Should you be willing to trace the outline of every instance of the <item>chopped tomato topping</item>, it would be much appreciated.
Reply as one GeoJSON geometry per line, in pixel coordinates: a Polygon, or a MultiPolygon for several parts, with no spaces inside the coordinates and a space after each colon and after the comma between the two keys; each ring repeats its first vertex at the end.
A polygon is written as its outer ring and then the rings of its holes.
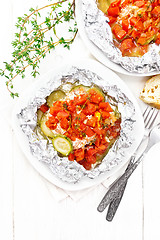
{"type": "Polygon", "coordinates": [[[149,45],[155,42],[158,45],[160,45],[159,37],[158,36],[160,32],[160,0],[152,0],[154,1],[146,0],[147,1],[141,0],[122,0],[118,1],[111,3],[107,11],[107,15],[110,21],[109,24],[111,28],[113,35],[115,46],[119,48],[122,53],[122,56],[126,56],[137,57],[143,56],[148,50],[149,45]]]}
{"type": "Polygon", "coordinates": [[[89,92],[90,96],[91,94],[90,98],[90,102],[92,102],[97,104],[101,102],[102,101],[104,101],[104,96],[103,98],[102,94],[99,93],[93,89],[89,90],[89,92]]]}
{"type": "Polygon", "coordinates": [[[122,22],[122,29],[126,31],[127,33],[129,29],[129,23],[128,19],[123,19],[122,22]]]}
{"type": "Polygon", "coordinates": [[[160,33],[158,33],[157,36],[155,43],[158,45],[160,44],[160,33]]]}
{"type": "Polygon", "coordinates": [[[88,156],[92,156],[96,154],[97,152],[98,151],[93,148],[89,148],[88,150],[87,148],[87,154],[88,156]]]}
{"type": "Polygon", "coordinates": [[[109,118],[110,117],[110,113],[107,111],[102,111],[101,114],[103,119],[109,118]]]}
{"type": "Polygon", "coordinates": [[[160,6],[156,6],[152,11],[153,12],[151,12],[154,17],[159,17],[160,15],[160,6]]]}
{"type": "Polygon", "coordinates": [[[75,156],[74,155],[73,153],[70,153],[68,157],[68,158],[70,161],[74,161],[75,156]]]}
{"type": "Polygon", "coordinates": [[[95,114],[93,113],[97,110],[97,106],[96,105],[92,103],[88,103],[86,109],[84,111],[88,114],[86,115],[90,115],[95,114]]]}
{"type": "Polygon", "coordinates": [[[106,140],[106,134],[111,134],[109,135],[116,139],[120,132],[120,123],[115,122],[115,123],[112,127],[112,119],[110,114],[113,110],[108,102],[104,102],[105,98],[102,92],[98,88],[94,87],[85,93],[82,91],[79,95],[75,95],[74,99],[68,100],[66,99],[54,102],[52,107],[50,107],[49,112],[48,119],[46,122],[46,126],[52,130],[57,131],[57,134],[62,134],[64,131],[64,135],[71,139],[75,145],[73,149],[72,153],[69,154],[68,159],[71,161],[76,161],[84,167],[85,169],[90,170],[92,166],[108,148],[108,143],[106,140]],[[79,147],[78,145],[82,146],[84,141],[84,147],[79,147]],[[109,133],[106,131],[110,131],[109,133]]]}
{"type": "Polygon", "coordinates": [[[109,17],[109,23],[110,25],[114,23],[116,21],[116,17],[109,16],[108,19],[109,17]]]}
{"type": "Polygon", "coordinates": [[[49,118],[46,122],[46,126],[52,130],[53,130],[57,127],[58,119],[57,119],[54,117],[49,117],[49,118]]]}
{"type": "Polygon", "coordinates": [[[145,5],[145,1],[136,1],[135,4],[135,6],[139,7],[143,7],[145,5]]]}
{"type": "Polygon", "coordinates": [[[106,151],[107,147],[105,145],[101,144],[97,149],[97,152],[100,154],[102,154],[106,151]]]}
{"type": "Polygon", "coordinates": [[[95,142],[95,146],[98,147],[99,147],[100,143],[100,139],[101,140],[99,136],[98,135],[95,142]]]}
{"type": "Polygon", "coordinates": [[[59,111],[57,114],[57,118],[59,119],[68,118],[70,114],[68,112],[64,111],[59,111]]]}
{"type": "Polygon", "coordinates": [[[80,105],[84,104],[87,100],[87,95],[85,94],[81,95],[79,97],[75,98],[75,105],[80,105]]]}
{"type": "Polygon", "coordinates": [[[91,136],[95,135],[95,133],[91,128],[87,126],[85,130],[84,129],[84,133],[89,137],[93,137],[91,136]]]}
{"type": "Polygon", "coordinates": [[[69,127],[69,122],[66,118],[62,118],[60,122],[60,125],[62,129],[67,130],[69,127]]]}
{"type": "Polygon", "coordinates": [[[118,16],[119,12],[119,7],[110,7],[108,10],[108,14],[111,16],[116,17],[114,16],[118,16]]]}
{"type": "Polygon", "coordinates": [[[133,43],[132,39],[125,39],[121,42],[120,49],[122,53],[122,55],[124,55],[126,50],[128,50],[132,48],[133,47],[133,43]]]}
{"type": "Polygon", "coordinates": [[[44,113],[47,111],[48,111],[49,108],[47,104],[46,103],[40,106],[40,110],[44,113]]]}
{"type": "Polygon", "coordinates": [[[83,160],[84,158],[84,149],[80,148],[81,149],[78,149],[74,151],[74,155],[76,158],[76,160],[77,162],[83,160]]]}
{"type": "Polygon", "coordinates": [[[117,40],[122,40],[126,35],[126,30],[125,32],[119,24],[115,24],[112,29],[112,31],[115,36],[117,40]]]}
{"type": "Polygon", "coordinates": [[[96,162],[96,156],[92,155],[88,155],[87,157],[86,155],[86,159],[88,163],[95,164],[96,162]]]}
{"type": "Polygon", "coordinates": [[[83,165],[83,166],[86,170],[90,170],[91,168],[91,163],[90,163],[86,161],[84,161],[82,165],[83,165]]]}
{"type": "Polygon", "coordinates": [[[99,103],[99,108],[102,109],[103,109],[108,112],[112,112],[113,111],[109,103],[107,102],[103,102],[99,103]]]}

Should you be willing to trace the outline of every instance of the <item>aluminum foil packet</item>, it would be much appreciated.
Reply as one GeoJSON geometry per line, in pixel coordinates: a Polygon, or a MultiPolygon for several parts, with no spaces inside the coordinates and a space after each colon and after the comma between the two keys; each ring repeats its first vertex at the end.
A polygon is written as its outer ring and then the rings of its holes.
{"type": "Polygon", "coordinates": [[[59,74],[55,74],[52,72],[48,78],[43,83],[30,98],[29,102],[21,109],[17,115],[19,125],[24,133],[27,137],[31,153],[37,160],[47,165],[50,170],[59,178],[63,181],[70,183],[75,183],[79,181],[84,177],[92,179],[107,171],[110,171],[121,162],[126,159],[127,152],[134,141],[132,134],[134,130],[134,124],[135,108],[133,104],[123,92],[115,85],[114,85],[109,81],[103,79],[95,73],[85,69],[74,66],[70,66],[61,71],[59,74]],[[93,83],[100,87],[108,96],[106,100],[117,105],[120,113],[121,113],[121,131],[120,136],[109,151],[108,153],[102,161],[100,165],[91,170],[86,170],[79,164],[75,161],[69,161],[67,157],[59,157],[56,150],[54,150],[51,140],[42,136],[38,131],[35,131],[37,124],[37,110],[42,104],[46,102],[46,97],[50,95],[51,92],[55,90],[59,87],[66,83],[74,83],[78,80],[78,84],[82,84],[90,87],[93,83]]]}
{"type": "Polygon", "coordinates": [[[96,0],[82,0],[82,14],[84,27],[86,31],[86,33],[90,41],[94,44],[102,51],[105,56],[115,63],[119,64],[120,65],[126,70],[129,72],[137,73],[141,73],[145,74],[156,71],[160,71],[160,46],[158,46],[154,43],[150,45],[149,50],[148,52],[141,57],[122,57],[122,54],[120,50],[114,45],[113,40],[111,29],[108,23],[109,19],[106,17],[102,11],[98,9],[96,0]]]}

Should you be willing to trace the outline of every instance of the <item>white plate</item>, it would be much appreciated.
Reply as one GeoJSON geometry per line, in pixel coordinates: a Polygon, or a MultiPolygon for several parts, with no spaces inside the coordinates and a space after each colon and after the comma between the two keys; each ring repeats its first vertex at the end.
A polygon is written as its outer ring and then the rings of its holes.
{"type": "Polygon", "coordinates": [[[144,125],[142,115],[136,100],[128,88],[120,78],[113,72],[99,63],[95,61],[91,60],[84,61],[80,62],[69,63],[53,70],[46,74],[29,88],[23,96],[24,97],[20,98],[15,107],[13,113],[13,120],[12,118],[13,126],[17,139],[21,147],[27,158],[34,168],[44,177],[52,183],[64,189],[72,191],[84,189],[98,184],[112,176],[119,176],[126,165],[130,157],[134,152],[139,144],[143,136],[144,130],[144,125]],[[135,115],[136,122],[134,126],[133,137],[137,140],[133,142],[133,143],[127,156],[126,157],[125,161],[121,162],[118,166],[114,167],[111,171],[100,175],[100,176],[93,179],[84,178],[77,183],[70,183],[64,182],[54,175],[49,168],[46,167],[43,163],[38,161],[31,153],[29,147],[28,140],[24,133],[23,133],[16,116],[26,104],[29,100],[31,95],[36,93],[37,89],[42,87],[44,83],[51,75],[53,76],[60,72],[64,70],[67,66],[75,66],[83,69],[87,69],[95,73],[105,80],[107,76],[113,84],[117,85],[126,96],[132,101],[134,105],[136,110],[135,115]],[[141,131],[138,130],[141,129],[141,131]]]}
{"type": "Polygon", "coordinates": [[[135,73],[129,72],[119,65],[109,60],[103,52],[91,41],[89,39],[86,33],[85,28],[85,27],[82,15],[82,1],[80,0],[76,0],[76,9],[75,7],[76,15],[76,19],[78,27],[78,31],[81,37],[81,38],[86,46],[97,60],[104,64],[106,66],[113,70],[126,75],[135,76],[150,76],[155,75],[160,73],[157,71],[152,72],[148,73],[135,73]]]}

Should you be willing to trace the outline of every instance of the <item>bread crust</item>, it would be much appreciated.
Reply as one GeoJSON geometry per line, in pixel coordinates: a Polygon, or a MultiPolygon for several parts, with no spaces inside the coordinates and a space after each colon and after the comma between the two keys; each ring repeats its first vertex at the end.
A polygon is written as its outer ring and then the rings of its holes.
{"type": "Polygon", "coordinates": [[[147,80],[143,89],[140,93],[140,99],[146,103],[156,108],[160,109],[160,75],[155,75],[157,76],[154,76],[148,80],[147,80]]]}

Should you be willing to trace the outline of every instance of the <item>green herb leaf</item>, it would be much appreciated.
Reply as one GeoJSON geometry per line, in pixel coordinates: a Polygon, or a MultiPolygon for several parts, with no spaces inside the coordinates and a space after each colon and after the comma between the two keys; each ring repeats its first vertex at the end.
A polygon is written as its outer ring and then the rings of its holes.
{"type": "Polygon", "coordinates": [[[25,76],[25,70],[30,67],[31,71],[31,76],[36,77],[39,73],[38,71],[40,60],[46,57],[47,53],[51,53],[51,50],[55,49],[57,45],[61,45],[65,48],[69,49],[75,38],[78,30],[77,29],[74,14],[75,0],[57,0],[56,4],[55,2],[51,0],[49,4],[44,6],[40,8],[29,8],[29,14],[25,14],[21,17],[18,17],[17,23],[15,24],[17,31],[15,34],[15,39],[11,43],[14,49],[12,53],[13,60],[12,58],[10,62],[4,62],[4,70],[0,69],[0,75],[7,79],[6,84],[8,90],[12,98],[20,96],[18,94],[13,92],[13,80],[19,75],[21,75],[22,80],[25,76]],[[69,24],[68,29],[65,27],[66,31],[70,33],[72,38],[66,39],[62,36],[57,36],[57,28],[62,26],[60,25],[66,22],[69,24]],[[48,33],[51,29],[51,38],[48,33]]]}

